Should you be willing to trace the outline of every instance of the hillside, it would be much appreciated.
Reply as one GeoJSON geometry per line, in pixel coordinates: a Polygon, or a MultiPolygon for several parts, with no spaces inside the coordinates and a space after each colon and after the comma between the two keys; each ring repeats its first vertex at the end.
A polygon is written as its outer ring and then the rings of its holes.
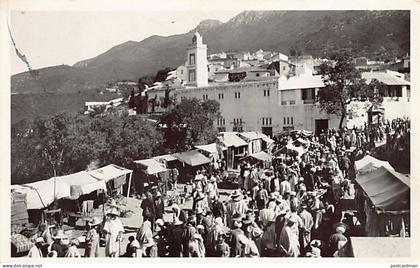
{"type": "Polygon", "coordinates": [[[188,33],[166,37],[160,36],[152,36],[139,42],[129,41],[114,47],[96,57],[78,62],[73,66],[57,66],[41,69],[36,79],[26,72],[12,76],[12,93],[77,92],[102,87],[106,82],[125,79],[136,81],[140,76],[157,73],[156,71],[165,67],[175,67],[183,63],[186,59],[185,52],[193,33],[197,30],[201,33],[209,49],[209,53],[223,51],[240,51],[261,49],[279,51],[287,55],[292,47],[315,57],[325,57],[337,50],[343,48],[351,49],[355,56],[363,55],[372,58],[378,57],[384,59],[389,59],[406,54],[410,51],[410,11],[245,11],[225,23],[213,20],[206,20],[188,33]]]}
{"type": "Polygon", "coordinates": [[[50,93],[28,94],[15,94],[11,95],[11,104],[12,108],[11,113],[11,123],[13,124],[23,119],[32,119],[41,116],[53,115],[64,110],[74,114],[84,109],[84,105],[86,101],[106,101],[120,97],[113,93],[108,93],[100,94],[95,90],[87,90],[82,92],[66,93],[50,93]]]}

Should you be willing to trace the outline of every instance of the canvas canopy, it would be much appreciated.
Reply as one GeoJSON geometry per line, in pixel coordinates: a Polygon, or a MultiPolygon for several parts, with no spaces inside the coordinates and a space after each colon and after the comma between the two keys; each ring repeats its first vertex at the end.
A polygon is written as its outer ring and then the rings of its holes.
{"type": "Polygon", "coordinates": [[[272,160],[272,156],[268,154],[267,153],[262,151],[262,152],[255,153],[250,155],[249,157],[251,157],[260,161],[267,162],[271,161],[272,160]]]}
{"type": "Polygon", "coordinates": [[[96,178],[92,176],[86,171],[81,171],[76,173],[64,176],[57,177],[57,181],[68,184],[71,188],[70,189],[70,198],[77,198],[81,195],[88,194],[94,191],[98,190],[102,190],[106,191],[106,186],[105,182],[96,178]]]}
{"type": "Polygon", "coordinates": [[[218,137],[218,138],[222,144],[226,147],[232,147],[230,146],[236,147],[247,146],[248,144],[242,139],[234,134],[225,134],[221,137],[218,137]]]}
{"type": "Polygon", "coordinates": [[[94,170],[88,172],[90,175],[100,180],[107,182],[111,180],[128,174],[133,172],[132,170],[128,169],[112,164],[111,164],[104,167],[94,170]]]}
{"type": "Polygon", "coordinates": [[[174,155],[178,160],[188,165],[193,166],[197,166],[209,163],[211,162],[211,160],[196,150],[191,150],[193,151],[189,151],[180,153],[174,155]]]}
{"type": "MultiPolygon", "coordinates": [[[[12,185],[11,189],[17,192],[26,194],[27,209],[42,209],[47,207],[54,202],[54,178],[51,179],[39,181],[32,183],[21,185],[12,185]]],[[[56,199],[65,198],[70,196],[70,187],[67,183],[57,180],[56,179],[55,195],[56,199]]]]}
{"type": "Polygon", "coordinates": [[[226,150],[226,148],[221,146],[216,146],[218,145],[215,143],[210,143],[212,144],[202,145],[198,145],[194,147],[196,148],[203,151],[207,152],[211,154],[215,154],[218,153],[218,147],[219,147],[220,150],[226,150]]]}
{"type": "Polygon", "coordinates": [[[395,171],[394,170],[394,169],[388,162],[384,161],[382,161],[369,155],[366,155],[366,156],[359,160],[355,162],[355,166],[357,174],[363,174],[371,172],[381,167],[382,166],[389,170],[395,171]]]}
{"type": "Polygon", "coordinates": [[[135,163],[144,167],[144,172],[149,175],[156,174],[158,173],[167,171],[167,169],[163,167],[162,167],[160,163],[154,159],[145,159],[143,160],[138,160],[134,161],[135,163]]]}
{"type": "Polygon", "coordinates": [[[154,157],[152,158],[158,161],[164,161],[169,162],[179,160],[173,156],[169,154],[165,154],[167,155],[163,155],[154,157]]]}
{"type": "Polygon", "coordinates": [[[391,211],[408,210],[410,205],[409,204],[410,183],[409,178],[404,175],[394,171],[386,169],[385,167],[381,167],[371,172],[356,177],[357,182],[368,196],[374,206],[385,211],[391,211]]]}

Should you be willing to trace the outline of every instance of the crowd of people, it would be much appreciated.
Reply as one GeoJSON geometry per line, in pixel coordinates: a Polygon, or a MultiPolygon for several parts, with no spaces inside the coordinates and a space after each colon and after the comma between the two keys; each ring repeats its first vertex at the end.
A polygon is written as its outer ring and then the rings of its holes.
{"type": "MultiPolygon", "coordinates": [[[[375,126],[366,126],[362,128],[323,131],[318,136],[297,132],[291,133],[277,140],[278,149],[293,143],[295,147],[303,147],[302,153],[292,152],[276,157],[269,163],[241,161],[237,188],[225,195],[218,188],[218,172],[197,171],[192,184],[192,206],[187,208],[181,204],[173,203],[170,207],[172,217],[171,221],[164,221],[165,207],[161,192],[146,192],[141,205],[143,221],[135,236],[130,236],[124,253],[121,249],[120,244],[124,231],[117,208],[112,208],[104,221],[96,219],[89,222],[86,243],[85,257],[98,257],[101,233],[105,236],[106,257],[308,257],[326,257],[339,256],[341,249],[355,230],[353,214],[343,213],[340,200],[345,196],[352,197],[352,181],[355,177],[354,161],[362,157],[375,147],[375,143],[386,139],[386,144],[409,144],[409,132],[410,124],[408,120],[396,120],[375,126]]],[[[61,246],[63,237],[62,232],[50,238],[42,229],[35,245],[30,252],[31,257],[42,256],[79,257],[78,253],[71,249],[78,247],[78,242],[71,239],[65,251],[61,246]],[[49,249],[41,251],[46,243],[49,249]]]]}

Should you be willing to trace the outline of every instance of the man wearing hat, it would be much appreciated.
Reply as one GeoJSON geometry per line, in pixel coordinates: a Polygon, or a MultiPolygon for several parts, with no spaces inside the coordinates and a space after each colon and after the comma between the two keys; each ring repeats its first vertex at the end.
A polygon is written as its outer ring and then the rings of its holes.
{"type": "Polygon", "coordinates": [[[37,237],[35,240],[35,245],[29,250],[28,257],[31,258],[42,258],[43,256],[41,249],[44,243],[44,239],[41,237],[37,237]]]}
{"type": "Polygon", "coordinates": [[[292,217],[287,217],[286,220],[286,224],[283,228],[280,235],[279,243],[278,247],[283,256],[292,257],[298,257],[300,253],[300,249],[299,240],[298,236],[295,231],[296,225],[298,224],[297,219],[298,218],[292,217]]]}
{"type": "Polygon", "coordinates": [[[100,238],[99,235],[98,231],[98,227],[102,222],[99,218],[95,217],[96,218],[91,219],[88,224],[88,232],[86,236],[86,242],[85,257],[99,257],[100,238]]]}
{"type": "Polygon", "coordinates": [[[282,180],[282,182],[280,184],[280,195],[284,196],[285,193],[289,191],[290,193],[291,189],[291,186],[288,180],[287,179],[286,175],[283,175],[282,180]]]}
{"type": "Polygon", "coordinates": [[[145,195],[146,195],[146,197],[143,201],[142,199],[141,207],[143,211],[142,213],[143,219],[144,220],[149,220],[152,224],[152,230],[154,227],[154,223],[156,216],[156,206],[154,201],[153,196],[151,192],[147,191],[145,195]]]}
{"type": "Polygon", "coordinates": [[[201,192],[197,192],[197,193],[194,199],[195,200],[193,208],[194,211],[198,209],[205,210],[206,210],[208,206],[206,201],[205,198],[205,194],[204,194],[201,192]]]}
{"type": "Polygon", "coordinates": [[[116,208],[112,208],[108,213],[108,217],[104,225],[103,230],[105,234],[106,240],[106,246],[105,253],[106,257],[119,257],[120,251],[120,242],[122,238],[122,234],[124,233],[124,229],[123,225],[121,221],[118,217],[119,216],[119,212],[116,208]]]}
{"type": "Polygon", "coordinates": [[[263,234],[261,240],[261,256],[266,257],[273,257],[277,255],[276,242],[276,236],[275,227],[276,215],[272,214],[267,223],[263,229],[263,234]]]}
{"type": "Polygon", "coordinates": [[[162,199],[161,194],[159,191],[157,191],[154,199],[155,211],[155,217],[156,219],[160,219],[163,218],[164,210],[164,203],[162,199]]]}
{"type": "Polygon", "coordinates": [[[178,217],[176,217],[175,216],[173,225],[170,227],[168,235],[168,243],[169,247],[168,249],[169,253],[169,257],[181,257],[182,253],[182,246],[183,226],[182,228],[183,223],[184,222],[180,221],[178,217]]]}
{"type": "Polygon", "coordinates": [[[211,204],[212,201],[217,194],[218,196],[218,192],[217,179],[213,176],[211,176],[211,177],[208,184],[206,186],[206,191],[208,200],[208,204],[211,204]]]}
{"type": "Polygon", "coordinates": [[[302,250],[306,248],[311,240],[311,233],[314,223],[312,215],[307,210],[307,205],[302,203],[301,207],[301,211],[299,214],[300,219],[301,217],[302,223],[299,240],[300,239],[301,248],[302,250]]]}
{"type": "Polygon", "coordinates": [[[68,237],[67,237],[62,229],[61,229],[57,231],[56,235],[53,236],[54,241],[51,247],[50,251],[54,251],[53,250],[57,252],[57,257],[65,257],[66,251],[67,249],[66,242],[68,242],[68,237]]]}
{"type": "Polygon", "coordinates": [[[330,256],[332,256],[342,247],[340,246],[346,242],[347,242],[347,237],[343,234],[346,232],[347,226],[343,223],[339,222],[332,227],[335,228],[335,232],[329,237],[328,243],[328,247],[330,256]]]}
{"type": "MultiPolygon", "coordinates": [[[[197,224],[196,219],[194,216],[189,216],[187,222],[187,223],[184,228],[182,236],[183,253],[183,257],[188,257],[189,255],[189,243],[195,233],[197,233],[196,228],[195,228],[197,224]]],[[[197,209],[196,213],[198,213],[195,215],[202,214],[202,210],[198,209],[197,209]]]]}
{"type": "Polygon", "coordinates": [[[230,243],[231,251],[231,257],[238,257],[242,256],[243,250],[240,237],[242,236],[245,237],[244,234],[243,230],[241,229],[242,225],[242,214],[236,213],[231,217],[232,224],[231,237],[230,243]]]}
{"type": "Polygon", "coordinates": [[[207,234],[206,244],[206,248],[207,256],[212,257],[216,256],[215,255],[215,250],[218,239],[220,233],[224,233],[226,228],[223,223],[223,219],[219,217],[214,218],[214,223],[208,231],[207,234]]]}
{"type": "Polygon", "coordinates": [[[214,217],[216,218],[220,217],[225,223],[225,221],[226,208],[222,201],[219,200],[219,196],[217,195],[213,197],[212,205],[211,206],[211,210],[214,217]]]}
{"type": "Polygon", "coordinates": [[[225,241],[227,237],[225,232],[219,232],[218,235],[217,242],[215,246],[215,250],[214,257],[230,257],[230,248],[228,244],[225,241]]]}
{"type": "Polygon", "coordinates": [[[239,189],[235,189],[231,194],[231,198],[226,206],[227,216],[226,214],[227,220],[227,224],[229,228],[232,228],[233,224],[233,218],[232,218],[234,214],[244,215],[246,213],[247,209],[247,205],[243,199],[243,196],[239,189]]]}

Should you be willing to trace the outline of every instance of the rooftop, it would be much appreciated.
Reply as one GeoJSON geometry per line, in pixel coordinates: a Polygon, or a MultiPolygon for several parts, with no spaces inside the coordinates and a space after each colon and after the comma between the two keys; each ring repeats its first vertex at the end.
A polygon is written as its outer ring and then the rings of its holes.
{"type": "Polygon", "coordinates": [[[366,79],[367,84],[368,82],[369,84],[371,80],[375,79],[387,85],[410,85],[410,82],[409,82],[390,73],[386,72],[363,72],[362,74],[362,78],[366,79]]]}
{"type": "Polygon", "coordinates": [[[322,79],[321,75],[314,75],[316,76],[308,75],[302,75],[298,76],[294,76],[287,79],[279,79],[279,90],[297,89],[312,88],[317,88],[324,87],[325,85],[322,79]]]}

